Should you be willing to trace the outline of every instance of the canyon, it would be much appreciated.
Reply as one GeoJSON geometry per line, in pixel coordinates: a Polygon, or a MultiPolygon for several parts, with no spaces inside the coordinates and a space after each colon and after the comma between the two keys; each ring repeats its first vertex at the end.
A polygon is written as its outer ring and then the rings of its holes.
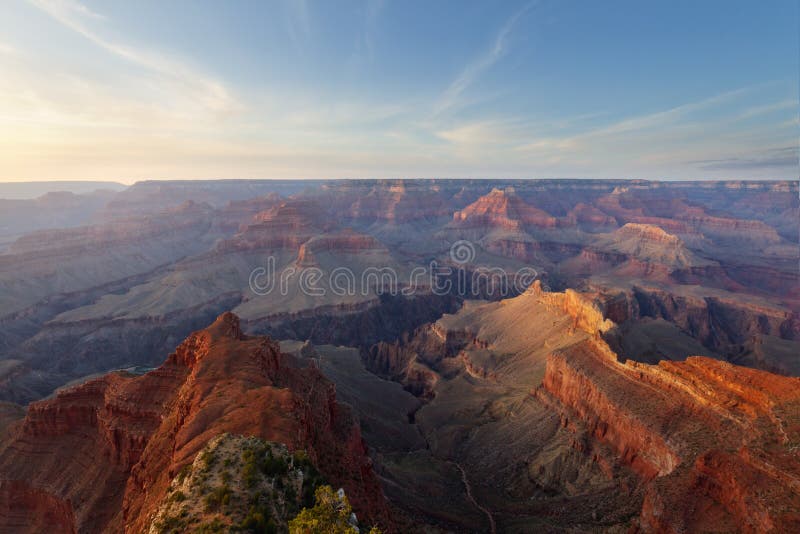
{"type": "MultiPolygon", "coordinates": [[[[141,182],[121,191],[56,193],[31,201],[4,200],[20,215],[37,201],[52,213],[16,222],[0,254],[0,530],[15,532],[142,532],[172,509],[177,475],[225,439],[244,447],[248,436],[273,444],[287,460],[301,450],[330,485],[344,489],[360,522],[390,532],[422,531],[469,532],[791,532],[800,529],[800,261],[797,182],[652,182],[637,180],[467,180],[227,181],[141,182]]],[[[286,523],[285,508],[269,506],[286,523]]]]}
{"type": "Polygon", "coordinates": [[[0,522],[4,530],[141,531],[151,524],[172,480],[212,438],[225,433],[246,434],[287,445],[292,450],[304,450],[324,476],[345,488],[361,518],[387,523],[388,508],[370,464],[357,424],[344,405],[337,404],[334,387],[315,367],[303,367],[267,338],[251,338],[242,334],[237,316],[226,312],[206,329],[192,334],[157,369],[140,376],[116,372],[58,392],[52,399],[31,403],[23,420],[11,425],[0,453],[0,470],[5,475],[0,485],[0,522]],[[47,507],[52,517],[38,515],[47,507]]]}

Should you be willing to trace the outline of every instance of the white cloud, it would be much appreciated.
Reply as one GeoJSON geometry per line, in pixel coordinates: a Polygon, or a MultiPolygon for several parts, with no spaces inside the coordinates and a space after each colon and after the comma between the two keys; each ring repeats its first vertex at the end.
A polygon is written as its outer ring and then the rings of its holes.
{"type": "Polygon", "coordinates": [[[525,122],[513,119],[504,120],[500,119],[489,119],[480,121],[469,122],[436,131],[435,136],[454,144],[480,146],[488,146],[509,145],[517,142],[520,137],[524,136],[529,127],[525,122]]]}
{"type": "Polygon", "coordinates": [[[749,108],[741,112],[738,118],[741,119],[748,119],[754,117],[765,115],[789,109],[793,109],[797,110],[799,106],[797,100],[784,100],[781,101],[749,108]]]}

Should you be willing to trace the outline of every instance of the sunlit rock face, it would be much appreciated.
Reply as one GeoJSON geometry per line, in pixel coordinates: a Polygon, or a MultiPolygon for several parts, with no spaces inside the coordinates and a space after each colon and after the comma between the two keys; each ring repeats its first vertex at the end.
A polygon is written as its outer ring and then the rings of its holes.
{"type": "Polygon", "coordinates": [[[314,366],[303,368],[268,338],[243,336],[237,317],[229,313],[220,316],[211,326],[188,337],[160,367],[138,378],[117,372],[59,392],[51,399],[32,404],[24,418],[11,429],[0,453],[3,505],[0,515],[4,531],[34,524],[62,531],[141,531],[149,525],[175,474],[192,461],[209,440],[225,432],[253,436],[284,444],[291,450],[304,449],[325,476],[345,489],[360,517],[386,523],[389,517],[381,488],[371,468],[358,427],[347,408],[337,404],[334,387],[314,366]],[[36,519],[37,511],[53,505],[50,514],[36,519]],[[21,509],[14,504],[19,500],[27,504],[21,509]]]}

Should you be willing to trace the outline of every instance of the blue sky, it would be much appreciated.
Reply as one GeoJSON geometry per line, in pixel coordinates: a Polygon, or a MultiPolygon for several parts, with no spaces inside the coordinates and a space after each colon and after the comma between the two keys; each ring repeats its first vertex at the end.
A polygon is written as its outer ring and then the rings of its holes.
{"type": "Polygon", "coordinates": [[[570,177],[678,179],[797,177],[799,47],[797,2],[544,0],[536,2],[343,0],[318,2],[297,0],[243,2],[10,0],[0,3],[0,181],[67,179],[115,180],[213,178],[462,177],[570,177]]]}

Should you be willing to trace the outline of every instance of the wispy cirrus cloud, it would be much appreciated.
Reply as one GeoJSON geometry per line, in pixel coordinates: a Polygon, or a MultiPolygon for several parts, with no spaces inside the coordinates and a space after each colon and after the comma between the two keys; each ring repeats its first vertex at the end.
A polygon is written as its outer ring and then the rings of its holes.
{"type": "Polygon", "coordinates": [[[776,95],[768,83],[731,90],[662,110],[630,116],[603,124],[576,124],[578,130],[563,136],[550,129],[549,133],[530,130],[531,136],[520,136],[523,141],[510,148],[508,160],[529,161],[532,166],[545,161],[557,162],[561,166],[569,165],[576,173],[606,173],[610,175],[628,174],[657,177],[660,169],[673,174],[678,168],[682,174],[697,178],[712,174],[728,176],[764,171],[769,177],[798,165],[797,150],[786,145],[796,136],[787,125],[785,118],[797,104],[790,105],[790,100],[768,100],[776,95]]]}
{"type": "Polygon", "coordinates": [[[797,100],[788,99],[768,104],[751,107],[744,110],[738,116],[739,119],[746,119],[782,111],[789,109],[798,109],[798,104],[797,100]]]}
{"type": "Polygon", "coordinates": [[[706,170],[767,170],[777,168],[796,167],[800,166],[798,146],[788,146],[768,150],[746,157],[734,157],[719,159],[700,160],[688,161],[688,164],[696,165],[700,168],[706,170]]]}
{"type": "Polygon", "coordinates": [[[440,97],[434,109],[434,115],[438,115],[457,106],[462,95],[482,75],[501,59],[505,56],[507,52],[509,39],[515,27],[521,18],[534,6],[536,2],[530,2],[514,13],[500,29],[490,47],[468,64],[464,68],[459,75],[447,88],[440,97]]]}
{"type": "Polygon", "coordinates": [[[240,106],[223,83],[211,77],[200,73],[186,63],[151,50],[126,44],[104,36],[97,30],[92,27],[95,22],[106,20],[103,15],[95,12],[86,6],[74,0],[28,0],[31,4],[42,10],[63,25],[81,35],[101,48],[114,55],[158,75],[162,81],[171,84],[178,93],[197,102],[212,112],[228,112],[237,110],[240,106]]]}
{"type": "Polygon", "coordinates": [[[527,143],[520,144],[516,149],[522,151],[558,147],[565,149],[572,149],[590,144],[599,145],[629,140],[642,141],[648,138],[666,138],[673,132],[680,132],[689,143],[693,139],[689,134],[700,134],[711,131],[719,126],[774,111],[786,109],[786,100],[749,108],[742,112],[737,102],[744,97],[758,90],[760,85],[739,88],[721,93],[693,102],[686,103],[663,110],[623,118],[598,127],[594,127],[566,136],[547,138],[537,138],[527,143]],[[702,116],[711,112],[715,114],[714,119],[702,116]]]}
{"type": "Polygon", "coordinates": [[[753,90],[753,87],[745,87],[711,96],[701,100],[680,105],[661,111],[639,115],[621,120],[600,128],[587,132],[582,136],[599,136],[617,134],[647,130],[659,129],[680,122],[693,114],[731,102],[753,90]]]}

